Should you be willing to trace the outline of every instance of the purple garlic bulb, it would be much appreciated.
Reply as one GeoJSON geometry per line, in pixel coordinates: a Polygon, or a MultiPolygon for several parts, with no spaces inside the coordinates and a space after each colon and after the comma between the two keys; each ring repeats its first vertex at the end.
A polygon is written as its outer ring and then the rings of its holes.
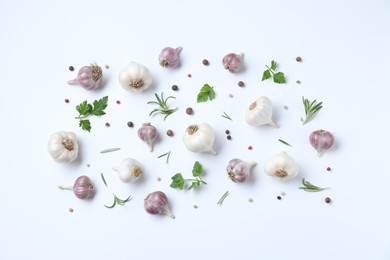
{"type": "Polygon", "coordinates": [[[233,159],[231,160],[230,160],[226,168],[226,171],[230,179],[234,182],[243,182],[247,180],[250,176],[251,171],[253,167],[258,163],[254,162],[246,162],[239,159],[233,159]]]}
{"type": "Polygon", "coordinates": [[[163,214],[167,215],[172,218],[176,218],[175,217],[170,210],[168,206],[168,199],[164,192],[158,191],[154,191],[156,192],[149,193],[144,200],[144,207],[146,211],[150,214],[156,215],[159,214],[163,214]]]}
{"type": "Polygon", "coordinates": [[[150,123],[144,123],[141,128],[138,129],[138,137],[146,143],[148,144],[150,152],[154,151],[153,150],[154,143],[157,139],[158,137],[158,133],[156,128],[150,123]]]}
{"type": "Polygon", "coordinates": [[[70,85],[79,85],[88,90],[90,90],[98,88],[102,78],[103,73],[101,67],[94,63],[89,66],[85,66],[80,69],[76,78],[67,82],[70,85]]]}
{"type": "Polygon", "coordinates": [[[180,62],[179,58],[179,54],[182,49],[180,46],[176,48],[167,47],[163,49],[162,50],[159,56],[159,62],[162,67],[167,68],[174,68],[179,66],[179,62],[180,62]]]}

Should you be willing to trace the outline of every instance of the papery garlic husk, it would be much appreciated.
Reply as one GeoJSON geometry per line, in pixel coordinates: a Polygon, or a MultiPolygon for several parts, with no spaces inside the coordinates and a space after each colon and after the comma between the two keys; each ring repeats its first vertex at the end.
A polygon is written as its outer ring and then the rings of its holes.
{"type": "Polygon", "coordinates": [[[51,135],[49,139],[47,148],[49,153],[53,159],[57,162],[62,163],[68,163],[73,161],[77,158],[78,152],[78,146],[77,137],[75,133],[68,131],[59,131],[51,135]]]}
{"type": "Polygon", "coordinates": [[[183,141],[187,149],[193,152],[201,152],[210,153],[216,155],[216,151],[213,149],[215,138],[215,134],[213,128],[209,124],[205,123],[194,125],[190,125],[186,130],[183,137],[183,141]]]}
{"type": "Polygon", "coordinates": [[[309,139],[310,144],[317,150],[317,156],[321,156],[324,151],[327,150],[333,146],[335,140],[333,134],[328,131],[322,129],[314,131],[310,134],[309,139]]]}
{"type": "Polygon", "coordinates": [[[299,171],[299,169],[295,162],[294,162],[293,158],[283,151],[281,152],[276,154],[266,161],[264,165],[264,170],[266,174],[274,177],[278,179],[279,180],[286,180],[291,179],[297,176],[299,171]]]}
{"type": "Polygon", "coordinates": [[[159,214],[164,214],[172,218],[175,218],[168,205],[168,199],[165,193],[160,191],[157,191],[150,193],[145,197],[144,202],[144,210],[150,214],[156,215],[159,214]]]}
{"type": "Polygon", "coordinates": [[[267,97],[266,96],[262,96],[257,99],[257,100],[250,104],[250,105],[246,111],[245,118],[245,120],[249,125],[254,126],[259,126],[268,124],[272,126],[273,127],[278,128],[279,126],[275,123],[273,122],[272,117],[272,104],[271,100],[267,97]]]}
{"type": "Polygon", "coordinates": [[[119,74],[119,81],[122,87],[127,90],[131,90],[135,92],[140,92],[146,89],[151,85],[153,80],[148,68],[142,65],[135,62],[130,62],[129,64],[122,68],[119,74]]]}
{"type": "Polygon", "coordinates": [[[182,49],[180,46],[176,48],[168,47],[164,48],[159,55],[159,62],[162,67],[167,68],[173,68],[178,67],[180,62],[179,55],[182,49]]]}
{"type": "Polygon", "coordinates": [[[251,172],[253,168],[258,163],[254,162],[247,162],[240,159],[235,158],[235,159],[230,160],[226,168],[226,171],[230,179],[234,182],[243,182],[249,179],[251,172]]]}
{"type": "Polygon", "coordinates": [[[124,159],[116,166],[112,169],[117,172],[120,180],[126,183],[130,182],[134,182],[140,179],[143,173],[140,163],[134,159],[129,157],[128,157],[124,159]]]}
{"type": "Polygon", "coordinates": [[[70,85],[75,85],[77,84],[88,90],[95,89],[99,87],[103,74],[101,67],[96,64],[97,63],[93,63],[89,65],[91,66],[85,66],[80,69],[76,78],[68,81],[69,86],[70,85]]]}

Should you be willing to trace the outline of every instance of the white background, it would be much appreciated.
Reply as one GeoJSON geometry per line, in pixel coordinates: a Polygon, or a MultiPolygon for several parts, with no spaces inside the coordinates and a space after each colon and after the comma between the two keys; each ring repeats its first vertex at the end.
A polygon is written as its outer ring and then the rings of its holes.
{"type": "Polygon", "coordinates": [[[176,0],[156,1],[1,1],[0,6],[1,139],[0,240],[0,259],[238,259],[390,259],[389,189],[390,178],[388,162],[389,134],[387,89],[389,85],[390,6],[388,1],[302,1],[180,1],[176,0]],[[77,161],[67,165],[56,164],[48,154],[46,146],[50,134],[59,130],[74,131],[79,137],[80,153],[77,161]],[[217,155],[190,153],[182,143],[182,136],[187,125],[203,122],[211,124],[215,130],[217,155]],[[149,67],[155,82],[147,91],[137,94],[121,89],[117,77],[120,69],[132,60],[149,67]],[[287,182],[279,182],[264,174],[263,162],[282,149],[294,158],[300,169],[299,177],[287,182]],[[252,128],[245,123],[243,116],[248,105],[260,95],[267,95],[274,103],[274,119],[281,128],[264,127],[252,128]],[[85,100],[91,101],[109,95],[109,104],[104,117],[91,119],[92,129],[90,134],[78,128],[76,105],[85,100]],[[94,61],[103,67],[104,81],[101,90],[89,91],[65,83],[74,78],[79,68],[94,61]],[[170,177],[179,172],[188,177],[196,159],[204,165],[207,185],[198,190],[175,190],[169,187],[170,177]],[[144,177],[141,182],[126,184],[121,182],[111,168],[128,155],[136,159],[143,165],[144,177]],[[176,219],[148,214],[142,209],[145,195],[156,190],[165,191],[176,219]],[[70,191],[61,191],[56,187],[60,184],[71,184],[79,175],[89,175],[98,191],[92,201],[79,201],[70,191]],[[248,183],[236,184],[227,179],[225,168],[229,160],[235,158],[258,162],[248,183]],[[336,145],[319,159],[308,141],[309,133],[321,128],[334,132],[336,145]],[[164,122],[161,115],[147,116],[154,107],[145,103],[154,99],[154,92],[176,96],[168,105],[180,108],[164,122]],[[183,46],[180,68],[170,70],[159,67],[157,58],[161,48],[183,46]],[[160,139],[152,154],[137,136],[135,131],[148,120],[159,129],[160,139]],[[273,59],[277,60],[287,77],[287,84],[280,85],[260,80],[265,67],[273,59]],[[303,114],[302,96],[324,102],[324,108],[304,127],[299,120],[303,114]],[[225,71],[221,64],[222,57],[229,52],[244,52],[244,71],[234,74],[225,71]],[[213,85],[218,97],[212,102],[196,104],[196,94],[205,82],[213,85]],[[302,178],[331,189],[318,193],[308,193],[298,189],[302,178]],[[131,194],[134,198],[124,206],[107,209],[102,205],[112,203],[112,192],[123,198],[131,194]],[[220,207],[216,202],[227,189],[231,193],[220,207]],[[156,156],[172,150],[169,164],[156,156]],[[121,147],[120,151],[104,154],[98,152],[109,147],[121,147]],[[193,107],[195,115],[187,116],[184,109],[189,106],[193,107]],[[169,127],[176,133],[172,139],[164,134],[169,127]],[[226,140],[225,129],[231,130],[233,140],[226,140]],[[224,111],[234,119],[229,121],[220,116],[224,111]],[[282,190],[287,194],[280,202],[276,198],[282,190]],[[239,79],[247,83],[243,89],[236,86],[239,79]],[[293,147],[284,146],[277,139],[287,140],[293,147]],[[108,187],[103,184],[99,173],[105,174],[108,187]],[[132,130],[126,124],[130,119],[136,125],[132,130]],[[332,197],[332,204],[323,203],[326,196],[332,197]],[[201,64],[205,57],[211,62],[208,67],[201,64]],[[176,83],[180,89],[177,93],[170,89],[176,83]],[[73,73],[67,69],[71,64],[77,69],[73,73]],[[302,63],[295,62],[296,56],[302,56],[302,63]]]}

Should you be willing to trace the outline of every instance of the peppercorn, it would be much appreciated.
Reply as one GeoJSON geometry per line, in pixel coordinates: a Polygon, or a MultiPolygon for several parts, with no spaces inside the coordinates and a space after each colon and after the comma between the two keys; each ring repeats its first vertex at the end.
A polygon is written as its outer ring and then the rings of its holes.
{"type": "Polygon", "coordinates": [[[227,135],[227,139],[230,140],[233,138],[229,135],[227,135]]]}
{"type": "Polygon", "coordinates": [[[302,59],[299,55],[297,58],[296,56],[296,61],[299,62],[303,61],[302,60],[302,59]]]}
{"type": "Polygon", "coordinates": [[[117,99],[116,104],[121,104],[120,100],[118,100],[117,99]]]}
{"type": "Polygon", "coordinates": [[[277,196],[277,199],[280,200],[283,198],[281,196],[277,196]]]}
{"type": "Polygon", "coordinates": [[[297,84],[301,84],[301,81],[299,80],[296,81],[297,84]]]}
{"type": "Polygon", "coordinates": [[[190,74],[187,75],[189,79],[190,78],[193,76],[190,74]]]}
{"type": "Polygon", "coordinates": [[[73,66],[69,66],[69,70],[72,71],[74,71],[74,67],[73,66]]]}
{"type": "Polygon", "coordinates": [[[327,171],[331,171],[331,167],[327,167],[326,169],[327,171]]]}
{"type": "Polygon", "coordinates": [[[109,69],[109,65],[106,64],[105,67],[107,69],[109,69]]]}
{"type": "Polygon", "coordinates": [[[194,209],[198,209],[198,205],[194,204],[196,205],[193,205],[194,209]]]}
{"type": "Polygon", "coordinates": [[[167,130],[166,134],[169,136],[173,136],[174,134],[174,132],[170,129],[168,130],[167,130]]]}
{"type": "Polygon", "coordinates": [[[331,201],[332,200],[328,197],[325,198],[325,203],[330,203],[331,201]]]}
{"type": "Polygon", "coordinates": [[[130,122],[127,122],[128,127],[133,127],[134,126],[133,122],[129,121],[130,122]]]}
{"type": "Polygon", "coordinates": [[[173,85],[172,88],[172,90],[177,91],[178,90],[178,86],[177,85],[173,85]]]}
{"type": "Polygon", "coordinates": [[[248,150],[252,150],[254,148],[252,146],[248,146],[248,150]]]}
{"type": "Polygon", "coordinates": [[[69,103],[70,102],[69,99],[65,99],[65,103],[69,103]]]}
{"type": "Polygon", "coordinates": [[[209,65],[209,61],[207,59],[203,59],[202,63],[204,64],[202,65],[209,65]]]}
{"type": "Polygon", "coordinates": [[[156,179],[157,181],[161,181],[161,178],[160,177],[156,177],[156,179]]]}
{"type": "Polygon", "coordinates": [[[110,127],[110,125],[107,121],[105,124],[106,127],[110,127]]]}
{"type": "Polygon", "coordinates": [[[186,113],[189,115],[193,114],[193,109],[190,107],[189,106],[186,110],[186,113]]]}
{"type": "Polygon", "coordinates": [[[239,81],[238,84],[239,87],[244,87],[245,85],[243,81],[239,81]]]}
{"type": "Polygon", "coordinates": [[[230,131],[228,130],[225,131],[226,134],[230,134],[230,131]]]}
{"type": "Polygon", "coordinates": [[[253,198],[248,198],[248,202],[252,203],[253,202],[253,198]]]}
{"type": "Polygon", "coordinates": [[[73,208],[69,208],[68,210],[71,214],[72,212],[73,214],[74,210],[73,208]]]}

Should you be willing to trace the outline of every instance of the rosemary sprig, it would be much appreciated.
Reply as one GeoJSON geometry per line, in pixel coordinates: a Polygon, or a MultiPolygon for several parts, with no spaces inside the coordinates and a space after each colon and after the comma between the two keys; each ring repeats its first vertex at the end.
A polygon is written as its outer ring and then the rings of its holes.
{"type": "Polygon", "coordinates": [[[229,120],[233,121],[231,117],[230,116],[225,113],[227,112],[223,112],[223,114],[221,116],[229,120]]]}
{"type": "Polygon", "coordinates": [[[161,158],[165,156],[167,156],[166,159],[166,164],[168,164],[170,155],[171,153],[171,151],[168,152],[163,154],[157,157],[157,158],[161,158]]]}
{"type": "Polygon", "coordinates": [[[178,108],[173,109],[169,109],[167,105],[167,101],[171,98],[175,99],[175,97],[171,96],[164,98],[164,93],[162,92],[160,97],[159,97],[156,92],[155,95],[157,101],[150,101],[146,103],[149,104],[154,104],[159,106],[160,107],[153,110],[149,113],[149,116],[153,115],[155,113],[159,113],[163,115],[165,115],[164,120],[170,115],[176,111],[177,111],[178,108]]]}
{"type": "Polygon", "coordinates": [[[300,187],[298,188],[306,191],[309,192],[317,192],[322,191],[326,189],[330,189],[328,187],[324,188],[319,188],[321,187],[316,186],[311,183],[307,181],[306,182],[304,177],[302,180],[302,183],[304,187],[300,187]]]}
{"type": "Polygon", "coordinates": [[[288,146],[292,147],[292,145],[291,145],[287,142],[281,139],[278,139],[278,141],[288,146]]]}
{"type": "Polygon", "coordinates": [[[104,149],[101,151],[99,152],[101,153],[105,153],[117,151],[121,149],[122,148],[107,148],[109,149],[104,149]]]}
{"type": "Polygon", "coordinates": [[[127,197],[127,198],[123,200],[118,198],[115,194],[113,194],[114,198],[114,201],[112,205],[111,206],[103,205],[107,208],[112,208],[116,206],[117,204],[122,206],[126,204],[129,200],[130,202],[131,196],[131,195],[127,197]]]}
{"type": "Polygon", "coordinates": [[[107,187],[107,183],[104,177],[103,173],[101,173],[101,176],[102,180],[106,187],[107,187]]]}
{"type": "Polygon", "coordinates": [[[218,204],[222,205],[222,204],[225,199],[229,194],[229,191],[226,191],[222,196],[217,203],[218,204]]]}
{"type": "Polygon", "coordinates": [[[302,101],[304,106],[306,118],[301,117],[301,121],[303,124],[303,125],[310,121],[315,114],[322,108],[322,102],[317,103],[317,100],[315,100],[311,102],[307,99],[302,96],[302,101]]]}

